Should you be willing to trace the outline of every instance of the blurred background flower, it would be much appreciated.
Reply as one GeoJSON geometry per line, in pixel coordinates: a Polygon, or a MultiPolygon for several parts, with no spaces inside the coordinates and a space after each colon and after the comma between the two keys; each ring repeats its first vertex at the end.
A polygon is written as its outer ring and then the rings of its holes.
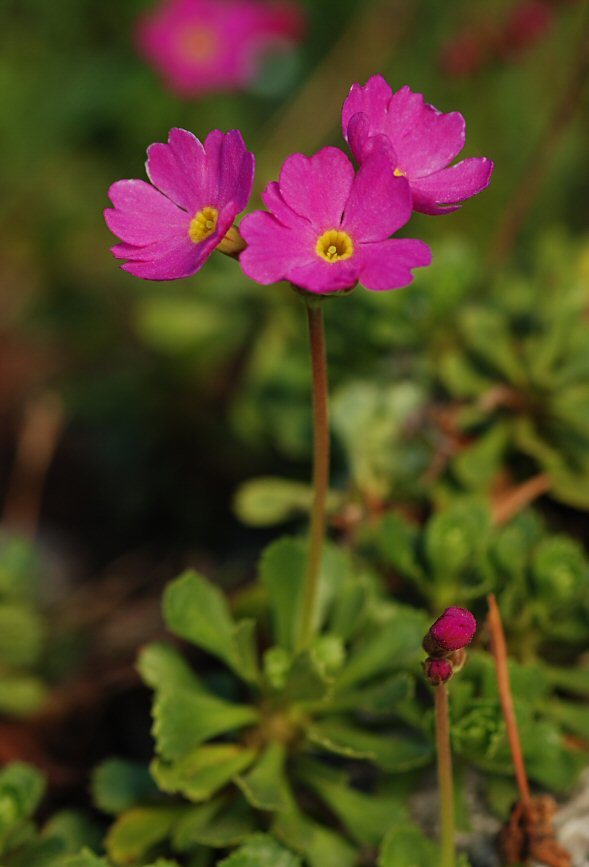
{"type": "Polygon", "coordinates": [[[302,7],[295,2],[275,2],[271,0],[164,0],[159,5],[140,19],[137,26],[137,40],[140,51],[162,76],[169,87],[182,96],[194,98],[210,92],[244,90],[253,82],[262,68],[265,59],[273,54],[288,52],[300,41],[303,32],[304,16],[302,7]]]}

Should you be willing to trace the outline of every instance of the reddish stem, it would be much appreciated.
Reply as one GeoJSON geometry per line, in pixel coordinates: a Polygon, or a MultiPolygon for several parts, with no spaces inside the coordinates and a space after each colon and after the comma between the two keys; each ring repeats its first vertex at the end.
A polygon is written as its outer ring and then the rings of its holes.
{"type": "Polygon", "coordinates": [[[489,594],[488,599],[489,612],[487,621],[491,642],[491,648],[495,661],[498,689],[509,741],[521,803],[524,808],[529,808],[531,803],[531,797],[528,779],[526,773],[511,689],[508,662],[507,646],[500,612],[494,594],[489,594]]]}

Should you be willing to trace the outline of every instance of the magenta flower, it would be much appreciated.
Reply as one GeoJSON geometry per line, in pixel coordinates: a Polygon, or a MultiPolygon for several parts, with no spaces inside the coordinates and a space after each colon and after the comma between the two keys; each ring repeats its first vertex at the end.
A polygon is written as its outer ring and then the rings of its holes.
{"type": "Polygon", "coordinates": [[[295,3],[282,2],[278,3],[261,0],[165,0],[160,6],[139,21],[137,28],[137,38],[140,51],[163,75],[170,88],[182,96],[191,97],[214,91],[230,91],[243,89],[255,78],[264,55],[271,50],[283,50],[299,40],[303,30],[303,15],[301,7],[295,3]]]}
{"type": "Polygon", "coordinates": [[[223,134],[219,129],[210,133],[203,145],[190,131],[174,128],[170,132],[167,144],[156,143],[149,147],[146,169],[152,185],[140,180],[121,180],[110,186],[109,197],[115,207],[104,211],[107,226],[123,242],[111,248],[115,258],[128,260],[121,268],[140,278],[152,280],[169,280],[191,276],[199,270],[215,248],[222,244],[236,217],[247,205],[252,189],[254,170],[254,156],[247,151],[241,135],[237,130],[223,134]]]}
{"type": "Polygon", "coordinates": [[[394,93],[381,75],[370,78],[365,86],[354,84],[344,105],[342,119],[344,135],[357,162],[361,164],[375,147],[387,149],[394,174],[406,177],[411,187],[414,209],[427,214],[441,214],[460,208],[460,203],[480,192],[488,186],[493,168],[492,160],[484,158],[469,158],[453,166],[448,166],[465,146],[465,120],[459,112],[444,114],[425,102],[422,94],[414,93],[406,86],[394,93]]]}
{"type": "Polygon", "coordinates": [[[431,264],[431,253],[426,244],[418,240],[389,238],[408,221],[412,211],[410,190],[406,181],[389,171],[387,155],[376,150],[362,165],[356,175],[348,157],[336,148],[326,147],[310,159],[298,153],[288,157],[282,169],[279,182],[270,183],[262,197],[270,213],[259,211],[247,216],[239,228],[248,246],[239,259],[246,274],[265,286],[284,279],[311,293],[324,294],[350,289],[359,281],[368,289],[378,291],[402,287],[413,281],[412,268],[431,264]]]}
{"type": "Polygon", "coordinates": [[[471,643],[475,635],[477,626],[476,621],[471,612],[466,609],[458,607],[448,607],[436,621],[430,629],[429,635],[441,651],[450,652],[462,649],[471,643]]]}
{"type": "Polygon", "coordinates": [[[433,686],[438,686],[449,681],[453,674],[453,667],[450,661],[444,658],[428,658],[424,664],[425,675],[433,686]]]}

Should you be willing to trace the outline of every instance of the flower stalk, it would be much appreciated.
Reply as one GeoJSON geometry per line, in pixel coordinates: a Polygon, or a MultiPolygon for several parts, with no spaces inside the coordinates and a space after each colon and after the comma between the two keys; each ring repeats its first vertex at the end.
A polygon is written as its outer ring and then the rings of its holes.
{"type": "Polygon", "coordinates": [[[313,469],[313,486],[314,492],[311,516],[309,544],[307,562],[304,582],[298,644],[299,652],[308,645],[312,636],[319,586],[321,562],[326,528],[326,504],[329,485],[329,465],[330,455],[328,405],[328,383],[323,308],[321,301],[305,299],[307,315],[312,374],[314,446],[313,469]]]}
{"type": "Polygon", "coordinates": [[[440,867],[455,867],[456,860],[455,839],[455,808],[450,729],[448,683],[463,667],[467,658],[466,650],[476,634],[476,621],[471,612],[466,609],[454,606],[446,609],[430,628],[423,642],[423,648],[428,654],[424,667],[425,676],[434,688],[435,700],[435,718],[440,826],[440,867]]]}
{"type": "Polygon", "coordinates": [[[445,682],[435,687],[435,711],[438,781],[440,809],[440,867],[455,867],[455,816],[453,775],[450,736],[448,688],[445,682]]]}

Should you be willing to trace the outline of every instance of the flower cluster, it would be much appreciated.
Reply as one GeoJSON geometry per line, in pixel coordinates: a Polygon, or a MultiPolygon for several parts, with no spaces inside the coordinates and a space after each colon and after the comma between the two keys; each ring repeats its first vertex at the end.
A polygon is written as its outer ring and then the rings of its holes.
{"type": "Polygon", "coordinates": [[[447,682],[453,674],[461,669],[466,659],[466,653],[465,649],[472,641],[476,633],[477,623],[471,612],[466,609],[458,607],[450,607],[437,619],[430,629],[423,642],[423,646],[428,655],[424,665],[426,676],[433,686],[437,686],[447,682]]]}
{"type": "Polygon", "coordinates": [[[301,7],[297,4],[284,2],[266,2],[262,0],[166,0],[163,4],[140,19],[137,26],[137,40],[139,51],[162,75],[169,88],[182,97],[197,97],[209,92],[242,90],[255,78],[264,55],[271,51],[282,51],[299,42],[303,29],[304,19],[301,7]]]}
{"type": "Polygon", "coordinates": [[[153,144],[148,151],[147,172],[152,185],[138,179],[115,182],[109,194],[114,207],[105,212],[108,227],[123,241],[111,250],[117,258],[127,260],[123,268],[138,277],[154,280],[176,279],[197,273],[214,249],[237,256],[246,275],[265,286],[285,279],[304,292],[324,295],[352,290],[358,283],[375,292],[407,286],[413,279],[412,269],[431,264],[431,251],[422,240],[390,237],[409,222],[413,210],[435,215],[454,210],[488,185],[494,164],[486,158],[473,158],[448,166],[465,144],[465,121],[458,112],[443,114],[405,86],[395,94],[381,76],[375,76],[363,87],[354,84],[342,110],[344,136],[358,166],[357,171],[344,151],[328,146],[309,158],[297,152],[286,159],[277,182],[269,183],[262,197],[268,211],[256,211],[245,218],[238,231],[232,222],[247,206],[252,189],[254,161],[239,132],[212,131],[203,144],[188,131],[173,128],[167,144],[153,144]]]}

